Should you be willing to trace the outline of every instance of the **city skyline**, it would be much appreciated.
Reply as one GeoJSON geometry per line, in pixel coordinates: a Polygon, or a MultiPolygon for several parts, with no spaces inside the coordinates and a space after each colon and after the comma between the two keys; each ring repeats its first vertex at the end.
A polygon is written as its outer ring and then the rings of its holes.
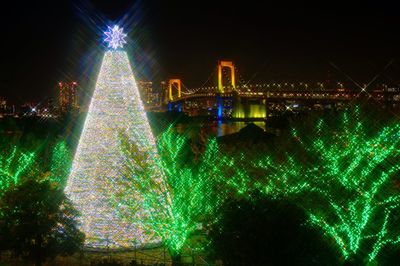
{"type": "Polygon", "coordinates": [[[244,80],[257,82],[284,81],[324,81],[328,79],[345,81],[368,82],[378,75],[376,82],[397,83],[399,69],[399,39],[397,31],[399,24],[395,19],[395,5],[388,3],[381,4],[368,1],[362,5],[337,3],[323,8],[323,3],[303,5],[287,2],[280,4],[262,4],[254,2],[244,7],[223,0],[216,4],[206,1],[196,4],[173,1],[114,1],[110,3],[103,1],[58,1],[46,4],[28,3],[21,6],[16,3],[6,3],[6,9],[10,10],[3,18],[4,32],[3,51],[8,51],[1,63],[0,95],[12,102],[38,101],[51,96],[60,80],[77,80],[87,94],[91,93],[93,79],[87,78],[98,71],[98,55],[105,50],[98,49],[92,53],[87,52],[102,41],[104,31],[111,22],[121,22],[129,35],[127,50],[131,55],[138,79],[149,80],[155,84],[173,77],[180,78],[187,87],[201,87],[204,83],[215,84],[213,75],[217,60],[228,59],[234,61],[238,67],[238,71],[244,80]],[[103,28],[93,27],[104,24],[103,28]]]}

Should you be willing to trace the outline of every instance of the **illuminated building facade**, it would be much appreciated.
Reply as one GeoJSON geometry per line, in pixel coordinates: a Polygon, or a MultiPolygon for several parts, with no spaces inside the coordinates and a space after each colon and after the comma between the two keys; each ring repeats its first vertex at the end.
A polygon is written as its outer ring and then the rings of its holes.
{"type": "Polygon", "coordinates": [[[78,96],[77,90],[78,84],[77,82],[59,82],[59,111],[62,115],[63,114],[73,111],[79,111],[78,96]]]}
{"type": "Polygon", "coordinates": [[[0,113],[4,113],[6,111],[7,107],[7,103],[5,99],[1,98],[0,99],[0,113]]]}
{"type": "Polygon", "coordinates": [[[150,81],[138,81],[137,84],[138,87],[143,100],[144,105],[149,108],[153,107],[157,107],[161,105],[161,100],[160,93],[157,92],[153,87],[153,83],[150,81]]]}
{"type": "Polygon", "coordinates": [[[168,104],[169,98],[169,90],[168,83],[166,81],[162,81],[160,85],[161,85],[161,87],[162,103],[167,104],[168,104]]]}

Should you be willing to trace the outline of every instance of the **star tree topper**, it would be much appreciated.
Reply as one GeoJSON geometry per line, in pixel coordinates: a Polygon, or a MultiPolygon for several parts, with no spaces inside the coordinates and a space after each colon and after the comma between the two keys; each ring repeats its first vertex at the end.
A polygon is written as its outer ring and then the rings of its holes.
{"type": "Polygon", "coordinates": [[[104,32],[104,33],[107,37],[103,40],[106,42],[108,42],[108,47],[110,47],[114,49],[116,49],[120,47],[122,48],[125,43],[126,45],[126,42],[124,38],[127,36],[124,32],[123,34],[123,28],[121,28],[117,25],[115,25],[115,26],[111,28],[112,27],[108,26],[108,31],[104,32]]]}

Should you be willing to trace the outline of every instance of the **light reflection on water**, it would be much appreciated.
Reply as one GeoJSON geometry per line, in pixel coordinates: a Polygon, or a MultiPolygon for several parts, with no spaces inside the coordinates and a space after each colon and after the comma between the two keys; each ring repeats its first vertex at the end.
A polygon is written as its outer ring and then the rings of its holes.
{"type": "Polygon", "coordinates": [[[243,121],[228,122],[215,121],[211,122],[206,122],[198,123],[200,122],[188,123],[178,123],[175,127],[178,133],[185,134],[192,137],[198,135],[200,131],[209,135],[218,137],[226,135],[235,133],[239,131],[250,123],[253,123],[264,130],[266,129],[266,123],[262,121],[247,122],[243,121]]]}

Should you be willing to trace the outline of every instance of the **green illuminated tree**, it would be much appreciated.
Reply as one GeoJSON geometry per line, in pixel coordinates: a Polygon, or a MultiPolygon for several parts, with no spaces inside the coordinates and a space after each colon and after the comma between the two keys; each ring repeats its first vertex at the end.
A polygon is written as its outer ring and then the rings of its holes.
{"type": "MultiPolygon", "coordinates": [[[[400,244],[400,229],[397,225],[399,221],[400,205],[399,189],[396,185],[396,175],[400,171],[399,158],[400,126],[396,124],[389,126],[379,127],[376,133],[370,128],[377,125],[369,120],[362,121],[358,109],[352,112],[345,112],[340,121],[340,125],[330,124],[323,120],[319,121],[313,132],[302,132],[293,131],[294,140],[291,144],[295,146],[294,151],[284,159],[280,160],[268,156],[256,162],[253,166],[264,171],[266,178],[253,181],[247,189],[255,188],[270,197],[291,197],[307,211],[310,223],[322,229],[326,235],[335,241],[345,259],[359,259],[371,262],[376,260],[379,253],[385,246],[400,244]]],[[[250,177],[243,174],[243,179],[238,178],[232,182],[235,186],[250,177]]]]}
{"type": "Polygon", "coordinates": [[[35,152],[22,152],[17,146],[11,147],[11,151],[3,150],[0,154],[0,196],[11,186],[19,184],[23,175],[30,175],[29,171],[30,172],[35,170],[33,166],[34,166],[36,162],[37,156],[35,152]]]}
{"type": "Polygon", "coordinates": [[[59,186],[59,187],[64,188],[71,168],[72,162],[71,155],[65,141],[59,141],[53,149],[52,154],[49,181],[53,182],[59,186]]]}
{"type": "Polygon", "coordinates": [[[15,145],[13,146],[5,145],[1,148],[0,159],[0,197],[9,187],[17,185],[26,179],[47,179],[57,186],[63,188],[69,173],[71,165],[71,155],[64,141],[60,141],[53,147],[51,147],[51,157],[50,161],[44,154],[44,150],[45,144],[39,145],[33,150],[27,150],[20,146],[25,146],[23,145],[15,145]]]}
{"type": "Polygon", "coordinates": [[[215,222],[219,217],[218,210],[223,200],[223,194],[216,190],[216,176],[223,175],[223,168],[224,160],[220,160],[218,146],[215,139],[209,140],[203,153],[196,164],[187,159],[188,152],[185,148],[189,142],[186,137],[173,133],[170,128],[158,139],[158,156],[138,148],[135,144],[129,142],[126,136],[122,138],[122,147],[127,159],[127,167],[124,175],[126,180],[126,189],[116,196],[116,201],[121,208],[121,214],[130,219],[138,206],[144,206],[145,212],[141,220],[132,220],[133,223],[138,223],[167,247],[174,263],[179,261],[181,253],[189,238],[203,227],[215,222]],[[126,202],[126,195],[132,195],[132,193],[143,197],[142,201],[126,202]]]}

